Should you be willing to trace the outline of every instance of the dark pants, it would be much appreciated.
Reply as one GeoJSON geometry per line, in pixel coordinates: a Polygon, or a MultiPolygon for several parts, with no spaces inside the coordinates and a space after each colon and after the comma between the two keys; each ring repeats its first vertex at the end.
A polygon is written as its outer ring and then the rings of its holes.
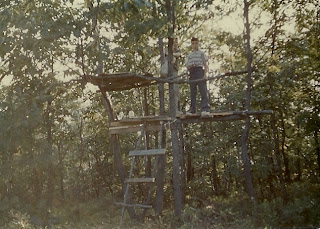
{"type": "MultiPolygon", "coordinates": [[[[201,110],[204,111],[210,111],[207,88],[206,81],[197,81],[199,82],[194,82],[190,83],[190,95],[191,99],[190,112],[195,113],[196,111],[196,107],[197,101],[196,103],[197,88],[198,86],[201,97],[201,110]]],[[[198,67],[196,68],[191,68],[189,71],[190,76],[190,80],[192,80],[203,79],[204,75],[204,71],[203,68],[198,67]]]]}

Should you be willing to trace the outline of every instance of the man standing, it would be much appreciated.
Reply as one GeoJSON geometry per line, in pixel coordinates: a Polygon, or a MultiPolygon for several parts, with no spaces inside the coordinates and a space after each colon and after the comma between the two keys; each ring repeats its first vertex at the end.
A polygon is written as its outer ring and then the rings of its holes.
{"type": "MultiPolygon", "coordinates": [[[[206,79],[208,71],[208,67],[207,58],[204,52],[199,49],[199,43],[198,38],[192,37],[191,42],[192,50],[187,57],[185,64],[189,72],[189,79],[192,80],[206,79]]],[[[189,111],[185,114],[192,114],[196,113],[196,102],[197,88],[198,86],[201,97],[201,116],[205,116],[210,114],[210,109],[207,88],[206,81],[202,80],[203,81],[192,82],[190,84],[190,91],[191,103],[189,111]]]]}

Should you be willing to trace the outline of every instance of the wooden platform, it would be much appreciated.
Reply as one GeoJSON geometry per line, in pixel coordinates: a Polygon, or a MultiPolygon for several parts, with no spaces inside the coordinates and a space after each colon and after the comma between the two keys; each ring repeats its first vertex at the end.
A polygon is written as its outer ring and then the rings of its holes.
{"type": "Polygon", "coordinates": [[[197,123],[204,122],[225,121],[229,121],[245,119],[248,116],[271,115],[274,112],[271,110],[265,110],[261,111],[221,111],[217,112],[212,111],[211,113],[205,116],[202,116],[201,113],[197,113],[189,115],[183,114],[179,116],[173,121],[169,116],[147,116],[132,118],[122,119],[122,120],[110,122],[109,131],[110,134],[116,134],[134,132],[141,131],[144,125],[145,131],[158,131],[161,129],[161,125],[165,123],[170,123],[174,121],[178,123],[197,123]]]}
{"type": "Polygon", "coordinates": [[[209,114],[204,116],[203,117],[199,111],[198,113],[190,114],[183,114],[179,116],[180,119],[197,118],[210,118],[220,116],[229,116],[235,114],[232,112],[212,112],[209,114]]]}
{"type": "Polygon", "coordinates": [[[209,115],[202,116],[200,112],[198,113],[193,114],[189,115],[184,114],[179,116],[178,118],[179,120],[178,121],[182,123],[196,123],[203,122],[224,121],[229,121],[245,119],[246,116],[268,115],[269,115],[273,113],[273,111],[269,110],[264,110],[262,111],[215,111],[211,111],[209,115]]]}
{"type": "Polygon", "coordinates": [[[95,85],[100,86],[101,89],[107,91],[116,91],[127,90],[133,88],[141,87],[150,85],[154,83],[157,78],[152,76],[151,74],[142,74],[144,75],[133,73],[106,73],[96,76],[86,76],[86,80],[91,83],[95,85]]]}

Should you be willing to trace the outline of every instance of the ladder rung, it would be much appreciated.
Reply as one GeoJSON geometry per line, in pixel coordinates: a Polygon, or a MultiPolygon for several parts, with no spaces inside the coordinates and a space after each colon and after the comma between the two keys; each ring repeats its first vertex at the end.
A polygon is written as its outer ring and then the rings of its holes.
{"type": "Polygon", "coordinates": [[[125,183],[153,183],[155,182],[155,178],[126,178],[125,181],[125,183]]]}
{"type": "Polygon", "coordinates": [[[151,149],[147,150],[134,150],[129,152],[129,156],[131,157],[134,156],[151,156],[164,155],[165,153],[165,149],[151,149]]]}
{"type": "Polygon", "coordinates": [[[150,205],[136,204],[132,204],[118,203],[114,203],[117,205],[128,207],[132,207],[147,208],[152,208],[152,206],[150,205]]]}

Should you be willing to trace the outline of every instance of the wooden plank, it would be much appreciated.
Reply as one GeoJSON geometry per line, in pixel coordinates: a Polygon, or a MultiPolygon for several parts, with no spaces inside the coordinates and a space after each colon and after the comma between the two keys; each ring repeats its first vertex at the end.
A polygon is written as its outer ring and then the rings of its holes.
{"type": "Polygon", "coordinates": [[[217,116],[224,116],[231,115],[234,113],[232,112],[219,112],[215,113],[211,113],[210,115],[217,116]]]}
{"type": "Polygon", "coordinates": [[[228,116],[233,115],[233,112],[220,112],[216,113],[212,113],[205,115],[200,115],[200,118],[211,118],[215,117],[228,116]]]}
{"type": "Polygon", "coordinates": [[[153,183],[155,182],[155,178],[126,178],[125,181],[125,183],[153,183]]]}
{"type": "Polygon", "coordinates": [[[131,125],[136,125],[145,123],[148,124],[160,124],[161,121],[171,121],[171,118],[168,116],[141,116],[143,117],[128,118],[116,121],[110,122],[110,127],[122,126],[131,125]]]}
{"type": "Polygon", "coordinates": [[[218,118],[219,121],[219,117],[233,116],[237,117],[236,116],[257,115],[266,115],[271,114],[274,112],[271,110],[264,110],[262,111],[239,111],[221,112],[211,112],[210,114],[203,116],[201,116],[201,113],[197,113],[188,115],[185,114],[180,116],[180,119],[205,118],[205,119],[212,118],[218,118]]]}
{"type": "MultiPolygon", "coordinates": [[[[109,127],[109,134],[119,134],[124,133],[137,132],[142,130],[142,125],[137,125],[133,126],[123,126],[113,127],[109,127]]],[[[147,125],[145,128],[146,131],[157,131],[161,130],[161,125],[159,124],[157,125],[147,125]]]]}
{"type": "Polygon", "coordinates": [[[259,115],[269,115],[273,114],[273,110],[262,110],[260,111],[236,111],[232,112],[235,114],[244,115],[254,115],[252,116],[259,115]]]}
{"type": "Polygon", "coordinates": [[[235,114],[232,112],[213,112],[204,116],[201,115],[201,113],[187,114],[189,115],[185,114],[180,116],[180,118],[188,118],[193,117],[191,118],[200,117],[206,117],[204,118],[210,117],[223,116],[227,116],[235,114]]]}
{"type": "Polygon", "coordinates": [[[165,149],[151,149],[147,150],[134,150],[129,152],[129,156],[131,157],[134,156],[151,156],[164,155],[165,153],[165,149]]]}
{"type": "Polygon", "coordinates": [[[137,204],[130,204],[120,203],[116,203],[114,204],[126,207],[132,207],[147,208],[152,208],[152,205],[137,204]]]}
{"type": "Polygon", "coordinates": [[[116,134],[125,133],[136,132],[141,130],[141,126],[121,126],[119,127],[110,127],[109,130],[109,134],[116,134]]]}

